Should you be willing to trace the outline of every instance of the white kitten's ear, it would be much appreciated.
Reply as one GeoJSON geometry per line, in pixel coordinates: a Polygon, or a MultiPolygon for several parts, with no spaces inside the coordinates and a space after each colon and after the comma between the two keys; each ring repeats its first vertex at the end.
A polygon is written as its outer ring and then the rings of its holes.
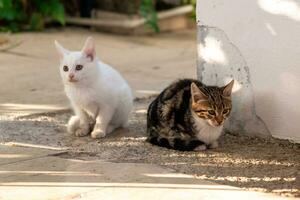
{"type": "Polygon", "coordinates": [[[221,89],[223,89],[223,95],[227,97],[230,97],[232,92],[232,89],[234,84],[234,80],[233,80],[221,89]]]}
{"type": "Polygon", "coordinates": [[[70,53],[69,52],[69,51],[63,47],[62,48],[62,44],[61,46],[55,39],[55,43],[54,41],[57,50],[59,54],[61,60],[62,59],[63,59],[64,56],[70,53]]]}
{"type": "Polygon", "coordinates": [[[92,37],[88,37],[85,42],[85,44],[82,50],[82,51],[87,57],[88,58],[92,61],[94,60],[96,55],[95,48],[95,43],[93,38],[92,37]]]}
{"type": "Polygon", "coordinates": [[[192,100],[195,104],[196,103],[202,100],[207,100],[207,95],[202,92],[197,85],[193,82],[191,85],[191,92],[192,100]]]}

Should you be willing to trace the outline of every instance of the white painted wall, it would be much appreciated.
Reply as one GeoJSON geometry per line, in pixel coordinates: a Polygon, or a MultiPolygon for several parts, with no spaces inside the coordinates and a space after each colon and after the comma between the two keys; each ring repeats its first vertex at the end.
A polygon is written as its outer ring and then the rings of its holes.
{"type": "Polygon", "coordinates": [[[234,111],[231,119],[227,125],[228,130],[252,134],[271,134],[276,137],[294,140],[300,143],[300,1],[296,0],[197,0],[198,39],[198,76],[204,83],[222,85],[232,77],[236,80],[234,99],[234,111]]]}

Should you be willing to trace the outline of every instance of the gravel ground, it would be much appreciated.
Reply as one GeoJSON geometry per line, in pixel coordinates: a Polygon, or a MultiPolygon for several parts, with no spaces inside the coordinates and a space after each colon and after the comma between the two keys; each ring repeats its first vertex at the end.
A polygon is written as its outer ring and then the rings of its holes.
{"type": "Polygon", "coordinates": [[[53,113],[39,114],[22,117],[6,116],[1,116],[0,121],[0,143],[14,142],[30,144],[47,145],[47,146],[68,148],[68,152],[58,156],[66,158],[90,160],[95,159],[116,162],[147,163],[156,164],[174,169],[180,172],[195,175],[197,178],[212,181],[220,184],[224,184],[241,187],[245,189],[276,193],[280,195],[289,196],[300,197],[300,145],[291,143],[285,140],[280,140],[271,138],[265,139],[254,137],[242,136],[237,134],[227,133],[220,138],[220,146],[218,149],[201,152],[180,152],[166,149],[154,146],[145,142],[146,109],[151,99],[137,99],[135,102],[135,109],[127,130],[118,130],[105,138],[100,140],[94,140],[89,137],[78,138],[74,136],[70,136],[65,130],[65,125],[71,114],[70,110],[53,113]]]}

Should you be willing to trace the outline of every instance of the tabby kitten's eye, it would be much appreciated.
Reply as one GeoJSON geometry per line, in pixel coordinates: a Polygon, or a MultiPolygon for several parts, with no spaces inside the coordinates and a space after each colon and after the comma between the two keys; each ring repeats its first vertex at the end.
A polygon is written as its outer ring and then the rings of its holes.
{"type": "Polygon", "coordinates": [[[223,112],[223,114],[227,114],[229,111],[229,109],[224,109],[223,112]]]}
{"type": "Polygon", "coordinates": [[[76,68],[75,68],[77,71],[82,70],[83,66],[81,65],[76,65],[76,68]]]}
{"type": "Polygon", "coordinates": [[[211,115],[215,115],[216,114],[214,110],[208,110],[208,113],[211,115]]]}
{"type": "Polygon", "coordinates": [[[206,110],[197,110],[194,112],[199,113],[201,113],[206,110]]]}
{"type": "Polygon", "coordinates": [[[63,66],[63,71],[67,72],[69,70],[68,66],[63,66]]]}

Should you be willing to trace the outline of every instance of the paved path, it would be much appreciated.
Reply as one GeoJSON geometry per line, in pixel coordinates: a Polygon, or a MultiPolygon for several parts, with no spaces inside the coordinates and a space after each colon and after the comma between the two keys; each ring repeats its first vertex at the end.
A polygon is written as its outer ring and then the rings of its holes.
{"type": "Polygon", "coordinates": [[[74,50],[80,50],[88,36],[93,36],[96,42],[97,54],[100,59],[118,69],[125,77],[129,82],[135,92],[136,96],[144,96],[158,92],[175,79],[186,77],[195,77],[196,73],[196,35],[194,30],[185,31],[176,33],[169,33],[156,36],[142,36],[138,37],[124,36],[118,36],[89,31],[81,29],[67,29],[63,31],[51,31],[39,33],[25,33],[11,36],[11,39],[15,41],[22,41],[21,45],[7,53],[0,53],[0,95],[0,113],[15,113],[22,114],[51,110],[60,109],[69,105],[64,93],[58,69],[58,56],[54,44],[54,40],[57,40],[67,48],[74,50]]]}
{"type": "Polygon", "coordinates": [[[4,146],[0,145],[1,156],[0,167],[0,199],[15,200],[23,199],[38,200],[50,199],[61,200],[77,199],[94,200],[117,200],[121,199],[136,200],[146,199],[165,200],[210,200],[237,199],[250,200],[257,199],[262,200],[287,199],[271,195],[260,193],[243,191],[242,189],[229,186],[220,185],[197,179],[190,175],[181,174],[169,169],[154,165],[148,164],[126,163],[114,163],[102,161],[89,161],[69,159],[63,158],[64,152],[62,151],[48,150],[39,148],[19,147],[4,146]]]}

